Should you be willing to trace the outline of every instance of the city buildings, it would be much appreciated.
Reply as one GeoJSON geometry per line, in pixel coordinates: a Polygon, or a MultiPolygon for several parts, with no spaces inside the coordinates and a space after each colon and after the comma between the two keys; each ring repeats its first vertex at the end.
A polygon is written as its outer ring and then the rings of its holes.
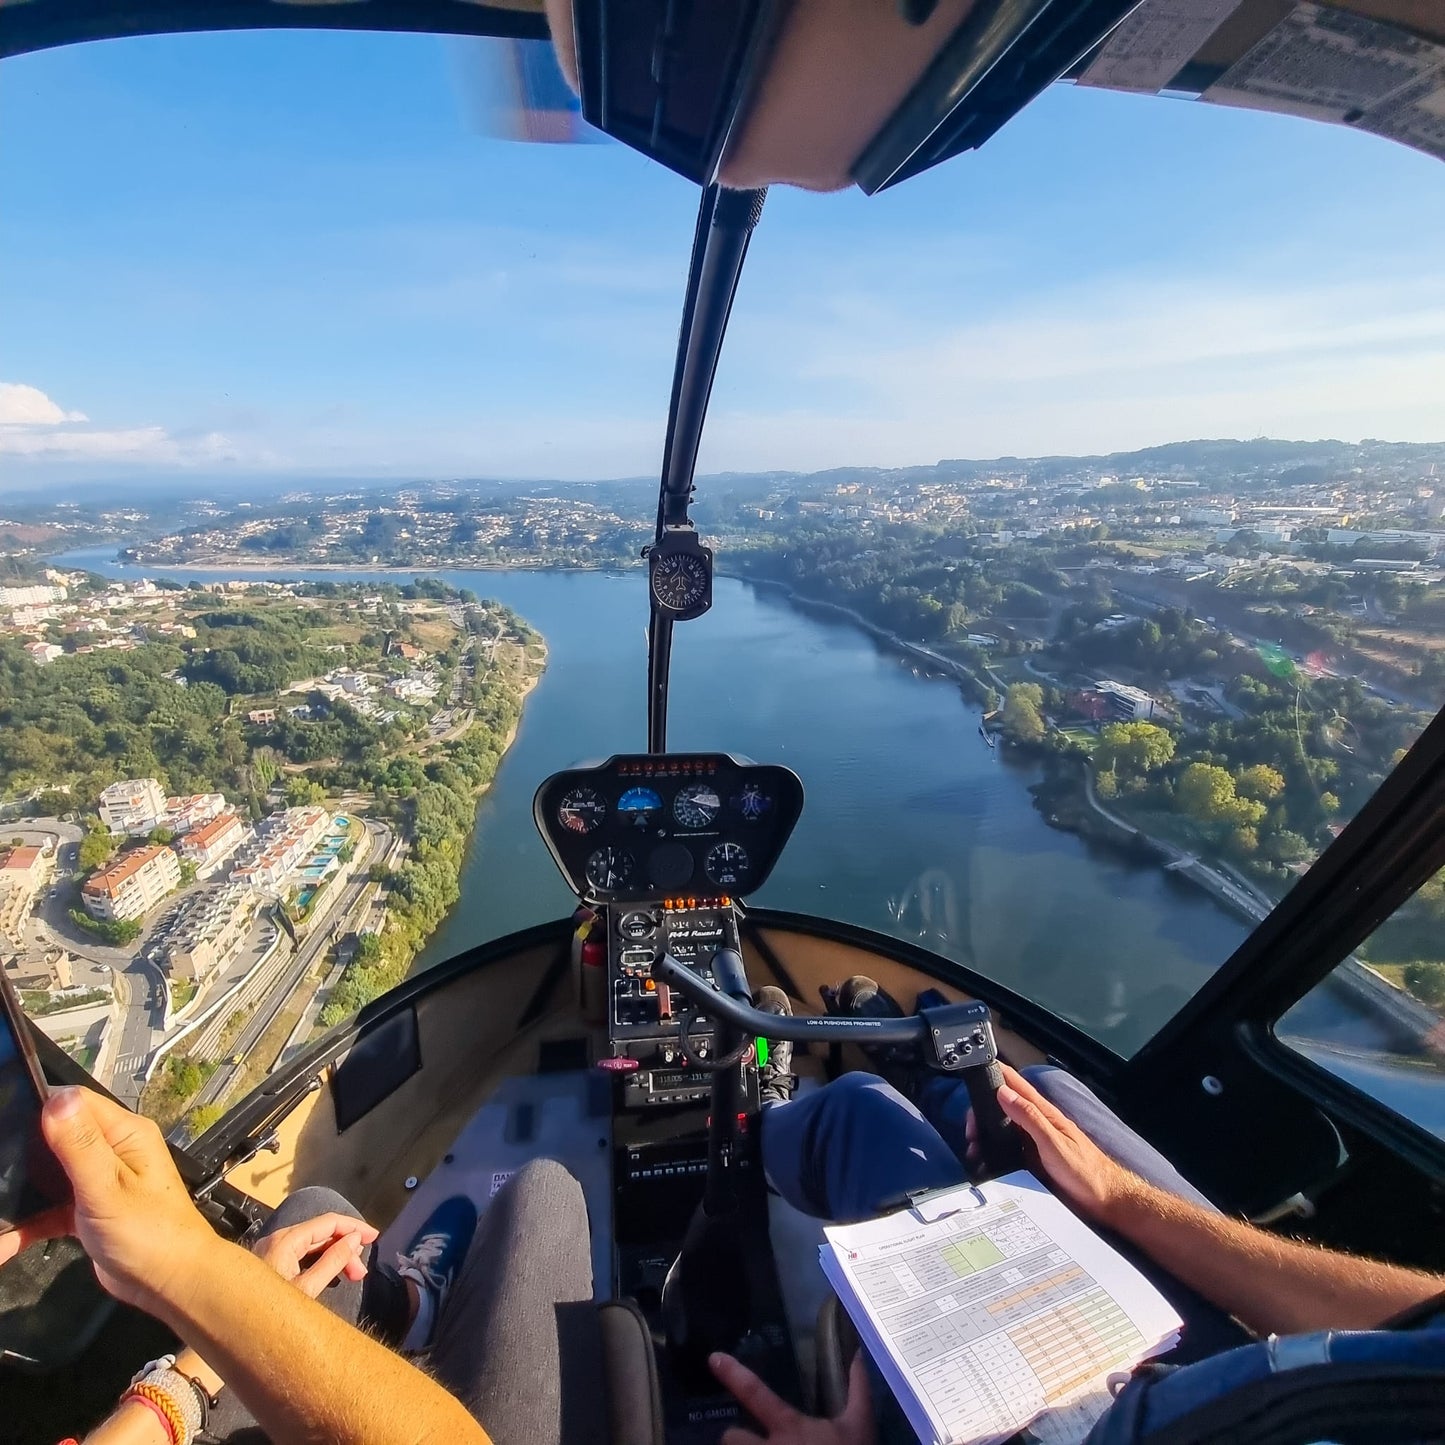
{"type": "Polygon", "coordinates": [[[192,795],[167,797],[164,814],[159,820],[159,825],[167,828],[176,834],[185,834],[220,816],[226,809],[225,797],[219,793],[205,793],[192,795]]]}
{"type": "Polygon", "coordinates": [[[195,864],[200,872],[204,872],[214,867],[235,851],[246,837],[249,831],[234,812],[226,811],[186,833],[178,842],[177,850],[184,859],[195,864]]]}
{"type": "Polygon", "coordinates": [[[298,807],[273,814],[258,825],[254,837],[239,850],[232,874],[233,881],[249,883],[272,894],[280,894],[299,865],[306,860],[325,836],[331,823],[331,815],[323,807],[298,807]]]}
{"type": "Polygon", "coordinates": [[[18,947],[23,946],[25,922],[35,898],[47,884],[53,872],[54,861],[52,852],[38,846],[21,846],[10,849],[0,860],[0,935],[18,947]]]}
{"type": "Polygon", "coordinates": [[[122,780],[105,788],[100,794],[98,810],[102,822],[111,834],[145,834],[158,825],[166,807],[166,796],[156,778],[122,780]]]}
{"type": "Polygon", "coordinates": [[[61,585],[0,586],[0,608],[42,607],[52,603],[64,601],[67,596],[67,588],[61,585]]]}
{"type": "Polygon", "coordinates": [[[182,904],[170,926],[161,957],[173,978],[191,979],[204,983],[218,971],[227,967],[241,951],[260,906],[261,898],[256,889],[243,884],[229,883],[195,893],[182,904]]]}
{"type": "Polygon", "coordinates": [[[109,786],[100,794],[99,809],[100,817],[110,833],[143,836],[163,826],[176,834],[184,834],[215,818],[226,809],[226,801],[221,793],[210,793],[167,797],[155,778],[122,781],[109,786]]]}
{"type": "Polygon", "coordinates": [[[176,855],[170,848],[158,845],[143,845],[126,851],[106,867],[91,875],[82,886],[81,897],[86,913],[106,923],[139,918],[180,884],[180,866],[176,855]]]}

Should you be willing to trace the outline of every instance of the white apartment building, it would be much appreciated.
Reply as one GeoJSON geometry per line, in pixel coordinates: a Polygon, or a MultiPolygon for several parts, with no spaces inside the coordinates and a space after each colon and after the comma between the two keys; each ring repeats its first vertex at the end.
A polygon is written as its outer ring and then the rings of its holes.
{"type": "Polygon", "coordinates": [[[108,866],[91,875],[82,886],[81,895],[84,908],[93,917],[107,922],[139,918],[180,884],[180,866],[176,855],[170,848],[158,845],[146,845],[127,850],[108,866]]]}
{"type": "Polygon", "coordinates": [[[288,809],[272,815],[259,824],[254,837],[240,850],[231,876],[234,881],[248,883],[272,893],[279,893],[296,867],[308,858],[325,836],[332,818],[324,807],[303,807],[288,809]]]}
{"type": "Polygon", "coordinates": [[[166,809],[167,799],[158,781],[152,778],[119,781],[105,788],[100,795],[99,812],[101,820],[111,834],[144,834],[160,824],[166,809]]]}
{"type": "Polygon", "coordinates": [[[247,938],[261,901],[260,896],[253,887],[231,883],[198,893],[188,898],[174,924],[164,955],[171,977],[204,981],[233,962],[247,938]]]}
{"type": "Polygon", "coordinates": [[[0,586],[0,608],[9,608],[33,606],[45,606],[52,603],[64,601],[67,596],[67,587],[59,585],[0,586]]]}
{"type": "Polygon", "coordinates": [[[1096,689],[1109,703],[1118,717],[1124,721],[1147,720],[1152,718],[1155,711],[1155,700],[1150,694],[1138,688],[1112,680],[1101,680],[1096,683],[1096,689]]]}
{"type": "Polygon", "coordinates": [[[180,855],[203,871],[213,867],[235,851],[249,831],[234,812],[226,811],[186,833],[176,844],[180,855]]]}

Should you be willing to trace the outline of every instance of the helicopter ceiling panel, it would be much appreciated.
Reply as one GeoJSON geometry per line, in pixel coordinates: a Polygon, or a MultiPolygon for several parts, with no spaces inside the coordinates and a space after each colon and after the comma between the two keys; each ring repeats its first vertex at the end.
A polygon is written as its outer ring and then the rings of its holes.
{"type": "Polygon", "coordinates": [[[595,902],[642,901],[677,896],[742,896],[757,890],[769,876],[800,815],[804,796],[800,779],[786,767],[747,763],[724,753],[621,755],[595,766],[567,770],[545,780],[534,797],[534,819],[554,859],[575,894],[595,902]]]}

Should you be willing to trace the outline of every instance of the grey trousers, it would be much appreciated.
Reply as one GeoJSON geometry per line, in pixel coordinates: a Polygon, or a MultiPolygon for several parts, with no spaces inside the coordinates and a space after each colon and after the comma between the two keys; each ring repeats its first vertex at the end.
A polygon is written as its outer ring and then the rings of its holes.
{"type": "MultiPolygon", "coordinates": [[[[464,1404],[497,1445],[602,1445],[607,1436],[602,1350],[593,1291],[590,1234],[584,1196],[576,1180],[555,1160],[535,1160],[519,1171],[486,1207],[468,1253],[442,1311],[426,1361],[429,1372],[464,1404]]],[[[393,1347],[405,1335],[405,1289],[393,1269],[373,1253],[366,1279],[358,1284],[344,1280],[322,1292],[321,1302],[348,1322],[366,1327],[393,1347]]],[[[289,1196],[266,1223],[263,1235],[331,1211],[361,1217],[344,1197],[326,1188],[305,1188],[289,1196]]],[[[226,1390],[212,1415],[209,1434],[232,1445],[260,1445],[266,1438],[242,1403],[226,1390]]]]}

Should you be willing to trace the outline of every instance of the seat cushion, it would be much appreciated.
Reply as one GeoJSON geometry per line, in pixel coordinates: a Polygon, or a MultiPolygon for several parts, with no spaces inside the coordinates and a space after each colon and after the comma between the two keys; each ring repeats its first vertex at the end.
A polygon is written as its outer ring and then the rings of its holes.
{"type": "Polygon", "coordinates": [[[600,1303],[598,1313],[608,1397],[608,1425],[610,1445],[663,1445],[664,1438],[659,1379],[653,1340],[641,1311],[631,1299],[600,1303]]]}

